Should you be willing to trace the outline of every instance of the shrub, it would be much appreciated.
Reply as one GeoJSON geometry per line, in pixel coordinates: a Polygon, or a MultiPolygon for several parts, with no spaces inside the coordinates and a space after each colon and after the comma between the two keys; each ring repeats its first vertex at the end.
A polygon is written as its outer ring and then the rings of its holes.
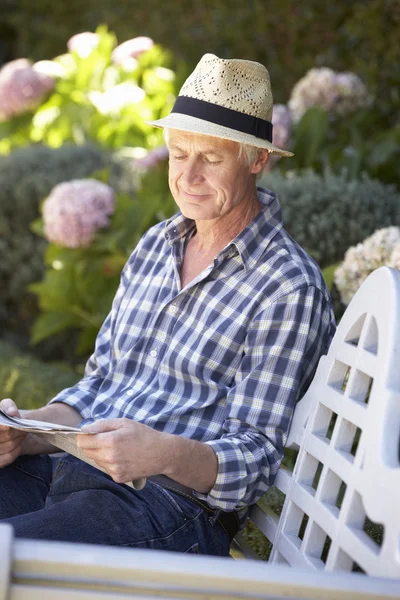
{"type": "Polygon", "coordinates": [[[349,248],[346,252],[344,260],[336,270],[334,276],[334,281],[340,293],[341,299],[344,304],[348,305],[353,296],[368,276],[371,273],[378,268],[386,265],[393,268],[400,269],[400,227],[389,227],[378,230],[371,236],[365,239],[363,242],[349,248]]]}
{"type": "MultiPolygon", "coordinates": [[[[31,67],[24,58],[5,65],[0,71],[0,96],[3,76],[15,68],[14,63],[26,65],[36,74],[37,70],[54,86],[50,94],[37,106],[29,111],[30,103],[22,103],[12,111],[7,103],[0,104],[0,128],[0,152],[6,154],[17,148],[38,142],[54,147],[59,147],[68,141],[79,144],[92,143],[107,149],[115,149],[125,146],[144,148],[154,148],[162,143],[162,131],[149,125],[145,121],[159,118],[170,112],[175,98],[175,73],[168,67],[172,59],[170,53],[157,46],[148,38],[136,38],[118,46],[115,36],[104,27],[98,27],[96,33],[87,32],[73,36],[69,42],[69,52],[50,61],[40,61],[31,67]]],[[[25,97],[24,81],[21,77],[12,87],[6,78],[4,88],[18,97],[25,97]]]]}
{"type": "Polygon", "coordinates": [[[328,173],[321,175],[308,171],[297,173],[289,172],[285,175],[275,171],[263,175],[259,184],[277,193],[281,203],[285,227],[295,240],[309,252],[322,268],[341,261],[347,249],[361,241],[377,229],[393,225],[400,225],[400,194],[393,185],[387,185],[372,179],[365,175],[359,180],[350,181],[343,175],[335,175],[328,173]]]}
{"type": "Polygon", "coordinates": [[[39,407],[45,404],[60,391],[75,384],[80,377],[66,366],[60,364],[44,363],[27,354],[21,353],[15,346],[0,340],[0,398],[11,397],[20,409],[30,409],[39,407]]]}
{"type": "Polygon", "coordinates": [[[47,0],[3,2],[1,38],[17,56],[29,56],[36,59],[50,58],[65,51],[65,39],[79,31],[92,30],[101,22],[107,23],[121,42],[136,35],[147,35],[170,48],[178,57],[182,57],[193,68],[203,52],[212,52],[222,57],[240,57],[259,61],[269,67],[276,101],[285,101],[292,86],[309,68],[325,65],[339,71],[352,70],[361,77],[379,100],[376,107],[379,118],[388,123],[397,119],[400,105],[399,87],[400,73],[394,66],[398,61],[398,36],[400,13],[397,0],[362,0],[333,3],[327,0],[285,0],[274,4],[271,11],[264,0],[243,3],[236,0],[205,0],[201,2],[149,0],[145,3],[135,0],[87,0],[69,0],[68,4],[47,0]],[[252,35],[242,35],[246,31],[252,35]]]}
{"type": "MultiPolygon", "coordinates": [[[[166,160],[161,160],[146,172],[143,166],[143,180],[134,197],[123,193],[117,193],[115,197],[115,209],[108,226],[98,230],[89,245],[79,232],[69,231],[68,235],[76,237],[77,247],[66,247],[66,240],[60,235],[57,244],[52,242],[48,245],[45,255],[46,270],[44,279],[40,282],[30,285],[30,289],[37,295],[41,312],[32,329],[32,342],[37,343],[64,332],[73,331],[79,333],[76,353],[82,354],[92,351],[97,333],[109,310],[119,282],[121,270],[135,246],[145,231],[157,222],[173,214],[177,210],[167,186],[166,160]]],[[[66,211],[65,203],[74,204],[76,210],[74,229],[78,229],[88,202],[75,203],[74,186],[65,183],[68,193],[58,194],[58,215],[66,211]]],[[[86,185],[88,194],[92,185],[100,183],[92,180],[87,180],[78,183],[86,185]]],[[[39,219],[33,226],[39,232],[43,232],[43,222],[39,219]]],[[[44,214],[44,231],[48,225],[46,213],[44,214]]],[[[137,160],[130,169],[139,169],[137,160]]],[[[52,224],[57,227],[58,216],[52,224]]],[[[126,187],[126,182],[122,181],[122,187],[126,187]]],[[[150,156],[152,165],[155,158],[150,156]]]]}
{"type": "Polygon", "coordinates": [[[89,175],[109,163],[109,158],[106,153],[93,146],[77,146],[68,144],[58,149],[52,149],[37,145],[18,150],[5,157],[0,157],[0,255],[4,258],[0,263],[0,289],[2,290],[0,308],[0,322],[8,320],[7,326],[11,327],[13,318],[26,320],[32,308],[33,297],[26,292],[26,286],[31,282],[40,279],[44,270],[43,254],[46,243],[29,229],[31,222],[39,216],[39,206],[42,199],[47,196],[52,188],[60,182],[89,175]]]}

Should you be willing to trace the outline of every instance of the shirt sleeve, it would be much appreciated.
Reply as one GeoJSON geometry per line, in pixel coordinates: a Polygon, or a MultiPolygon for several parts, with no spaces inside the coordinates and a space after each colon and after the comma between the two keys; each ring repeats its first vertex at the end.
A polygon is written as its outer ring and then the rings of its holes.
{"type": "Polygon", "coordinates": [[[105,378],[108,374],[112,363],[111,357],[112,349],[111,340],[114,327],[121,300],[125,293],[129,282],[129,275],[132,268],[129,260],[123,270],[121,276],[120,284],[114,298],[111,310],[104,322],[97,336],[94,352],[88,360],[85,369],[84,376],[78,383],[71,387],[63,390],[48,403],[61,402],[67,404],[72,407],[80,413],[83,419],[90,418],[91,414],[92,404],[105,378]]]}
{"type": "Polygon", "coordinates": [[[308,286],[288,294],[259,313],[254,319],[246,338],[244,355],[233,386],[227,396],[226,418],[224,424],[224,433],[219,439],[205,442],[213,448],[218,460],[218,473],[215,484],[208,494],[195,493],[213,507],[230,511],[254,504],[272,484],[281,462],[296,401],[302,396],[311,380],[321,355],[326,353],[332,334],[331,315],[329,302],[317,288],[308,286]]]}

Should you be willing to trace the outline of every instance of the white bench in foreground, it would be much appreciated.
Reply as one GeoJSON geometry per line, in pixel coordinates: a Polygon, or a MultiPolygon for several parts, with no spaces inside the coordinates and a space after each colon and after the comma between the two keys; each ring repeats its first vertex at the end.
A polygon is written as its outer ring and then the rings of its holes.
{"type": "MultiPolygon", "coordinates": [[[[285,497],[280,516],[256,506],[251,510],[251,519],[273,544],[269,562],[185,555],[162,552],[14,539],[11,527],[0,524],[0,600],[81,600],[125,598],[244,599],[301,599],[348,600],[400,598],[400,468],[399,457],[400,435],[400,272],[384,267],[374,272],[361,287],[343,316],[327,356],[322,358],[311,386],[296,408],[288,445],[299,450],[293,472],[280,468],[275,484],[285,497]],[[371,529],[380,535],[371,537],[371,529]]],[[[239,535],[237,543],[246,555],[251,555],[239,535]]]]}

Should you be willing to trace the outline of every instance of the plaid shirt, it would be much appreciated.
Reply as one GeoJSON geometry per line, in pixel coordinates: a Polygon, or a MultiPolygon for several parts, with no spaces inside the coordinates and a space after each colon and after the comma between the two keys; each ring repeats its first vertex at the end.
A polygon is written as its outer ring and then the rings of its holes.
{"type": "Polygon", "coordinates": [[[319,269],[314,262],[283,229],[279,203],[274,193],[259,188],[259,199],[264,208],[244,230],[215,257],[214,262],[182,290],[180,280],[180,269],[183,259],[185,243],[195,231],[195,223],[180,214],[151,228],[143,237],[127,262],[111,310],[98,335],[94,353],[88,361],[83,379],[73,387],[63,391],[53,401],[65,402],[78,410],[86,423],[101,418],[126,417],[146,424],[158,430],[187,437],[209,444],[217,455],[219,467],[215,484],[208,494],[196,494],[211,506],[225,510],[241,509],[256,502],[272,483],[280,464],[295,404],[309,385],[321,354],[326,353],[335,329],[330,299],[319,269]]]}

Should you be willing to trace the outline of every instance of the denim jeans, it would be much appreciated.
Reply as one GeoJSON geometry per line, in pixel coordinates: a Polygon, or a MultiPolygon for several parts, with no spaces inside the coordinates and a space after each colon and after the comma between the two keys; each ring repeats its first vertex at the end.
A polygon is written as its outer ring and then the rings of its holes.
{"type": "Polygon", "coordinates": [[[228,555],[230,543],[228,537],[219,523],[214,521],[203,509],[191,500],[167,490],[155,483],[148,481],[142,491],[136,491],[123,484],[117,484],[107,475],[67,454],[57,459],[46,456],[22,456],[11,465],[0,470],[0,520],[12,524],[16,537],[90,543],[130,547],[158,549],[214,555],[228,555]]]}

